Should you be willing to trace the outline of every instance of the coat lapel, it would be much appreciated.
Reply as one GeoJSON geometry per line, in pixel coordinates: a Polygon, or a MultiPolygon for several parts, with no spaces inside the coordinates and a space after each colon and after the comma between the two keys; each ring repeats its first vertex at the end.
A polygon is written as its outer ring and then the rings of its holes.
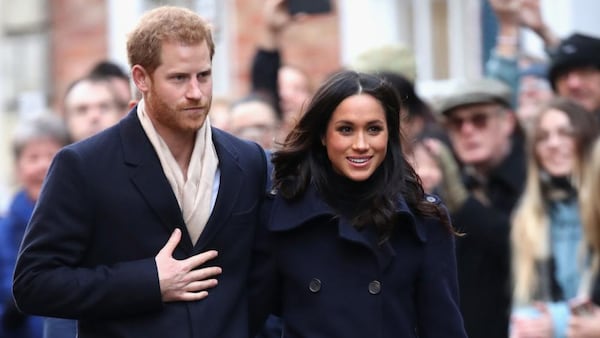
{"type": "Polygon", "coordinates": [[[121,136],[123,147],[125,165],[128,167],[131,180],[140,193],[166,229],[170,233],[177,227],[181,229],[183,234],[180,244],[181,248],[190,253],[192,248],[192,243],[186,228],[178,203],[170,185],[164,174],[158,158],[153,147],[147,138],[137,117],[136,109],[134,108],[121,122],[121,136]]]}
{"type": "MultiPolygon", "coordinates": [[[[323,200],[315,187],[311,184],[302,198],[296,201],[286,201],[279,197],[276,198],[269,222],[268,226],[271,231],[285,231],[293,229],[322,216],[328,216],[337,218],[338,233],[339,238],[360,245],[369,249],[376,257],[380,267],[383,271],[393,262],[396,252],[393,246],[389,241],[379,246],[376,232],[371,228],[364,229],[360,232],[345,219],[336,217],[334,212],[323,200]]],[[[421,223],[414,217],[404,199],[400,198],[395,205],[399,216],[398,221],[402,223],[400,227],[411,227],[410,232],[414,232],[414,236],[421,242],[426,242],[426,237],[425,230],[421,223]]],[[[398,228],[393,231],[399,231],[398,228]]]]}
{"type": "Polygon", "coordinates": [[[231,215],[233,206],[235,205],[239,194],[239,190],[242,185],[243,175],[243,171],[239,163],[239,156],[235,147],[229,143],[227,139],[222,136],[221,131],[212,128],[213,140],[219,161],[220,180],[217,198],[211,214],[206,225],[195,246],[195,250],[198,251],[206,246],[211,240],[222,226],[226,224],[231,215]]]}

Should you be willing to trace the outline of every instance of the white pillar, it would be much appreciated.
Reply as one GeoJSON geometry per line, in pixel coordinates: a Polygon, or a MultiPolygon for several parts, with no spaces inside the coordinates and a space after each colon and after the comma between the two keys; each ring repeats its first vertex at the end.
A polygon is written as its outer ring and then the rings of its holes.
{"type": "Polygon", "coordinates": [[[433,69],[434,61],[432,53],[432,21],[431,0],[412,0],[413,5],[414,41],[414,49],[415,55],[419,55],[416,59],[419,80],[428,80],[433,79],[433,69]]]}
{"type": "Polygon", "coordinates": [[[448,20],[447,41],[449,62],[448,63],[449,67],[448,74],[450,78],[463,77],[465,74],[465,48],[466,42],[464,38],[456,38],[459,37],[465,37],[463,33],[465,31],[464,26],[465,18],[463,14],[465,9],[462,6],[463,1],[459,0],[448,0],[447,4],[448,14],[448,20]]]}
{"type": "Polygon", "coordinates": [[[108,56],[110,60],[119,64],[125,69],[129,69],[126,50],[126,36],[133,28],[143,11],[143,0],[129,0],[125,1],[119,0],[107,0],[108,35],[107,39],[108,43],[108,56]]]}
{"type": "Polygon", "coordinates": [[[398,21],[398,0],[338,0],[338,7],[340,22],[340,30],[342,65],[347,65],[358,55],[368,49],[388,44],[396,44],[401,42],[398,21]]]}

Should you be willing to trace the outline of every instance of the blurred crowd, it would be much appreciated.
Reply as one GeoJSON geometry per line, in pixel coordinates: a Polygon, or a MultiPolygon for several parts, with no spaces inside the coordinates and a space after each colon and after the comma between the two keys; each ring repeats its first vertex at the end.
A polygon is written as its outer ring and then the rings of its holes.
{"type": "MultiPolygon", "coordinates": [[[[404,46],[384,46],[366,51],[347,66],[352,69],[379,75],[394,86],[402,102],[400,129],[403,137],[402,149],[419,176],[425,192],[439,196],[447,208],[457,232],[456,247],[461,310],[467,332],[471,338],[570,337],[600,337],[600,223],[600,139],[600,37],[574,33],[559,38],[545,21],[538,1],[521,1],[517,7],[501,0],[489,0],[498,22],[496,43],[486,63],[484,77],[452,82],[449,92],[429,103],[415,89],[416,70],[414,54],[404,46]],[[521,50],[520,35],[521,30],[531,30],[544,42],[546,58],[531,57],[521,50]]],[[[82,78],[74,79],[63,97],[61,113],[35,116],[20,121],[12,136],[11,150],[20,187],[0,222],[0,337],[43,337],[44,319],[24,315],[16,307],[11,295],[12,274],[19,246],[54,154],[63,146],[87,138],[115,124],[137,104],[141,95],[130,83],[128,72],[109,60],[97,64],[82,78]]],[[[286,62],[281,46],[281,36],[292,22],[303,18],[289,13],[285,0],[266,0],[263,8],[265,21],[252,63],[250,91],[242,97],[213,97],[210,115],[211,125],[241,138],[256,142],[266,150],[275,151],[283,144],[313,92],[309,74],[286,62]]],[[[73,321],[59,320],[45,324],[75,328],[73,321]]]]}

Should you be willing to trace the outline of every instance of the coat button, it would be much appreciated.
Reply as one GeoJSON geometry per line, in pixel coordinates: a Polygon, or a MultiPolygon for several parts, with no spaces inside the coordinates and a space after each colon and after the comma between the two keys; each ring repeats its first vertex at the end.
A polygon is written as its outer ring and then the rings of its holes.
{"type": "Polygon", "coordinates": [[[369,293],[373,295],[376,295],[380,293],[381,289],[381,284],[379,281],[375,280],[371,282],[370,281],[368,288],[369,293]]]}
{"type": "Polygon", "coordinates": [[[316,293],[320,291],[321,287],[321,282],[319,279],[315,278],[314,278],[310,281],[309,286],[309,290],[314,293],[316,293]]]}

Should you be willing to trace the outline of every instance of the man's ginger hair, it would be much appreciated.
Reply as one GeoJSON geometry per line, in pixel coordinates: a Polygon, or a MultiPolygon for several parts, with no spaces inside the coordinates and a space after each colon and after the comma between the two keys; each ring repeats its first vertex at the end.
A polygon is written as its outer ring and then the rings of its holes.
{"type": "Polygon", "coordinates": [[[215,47],[210,26],[208,22],[200,16],[191,10],[179,7],[169,6],[163,6],[154,9],[148,12],[141,17],[139,22],[132,32],[128,35],[127,46],[128,59],[131,67],[135,65],[141,65],[150,75],[161,63],[161,47],[164,42],[174,42],[188,45],[206,42],[210,51],[211,61],[214,54],[215,47]]]}

